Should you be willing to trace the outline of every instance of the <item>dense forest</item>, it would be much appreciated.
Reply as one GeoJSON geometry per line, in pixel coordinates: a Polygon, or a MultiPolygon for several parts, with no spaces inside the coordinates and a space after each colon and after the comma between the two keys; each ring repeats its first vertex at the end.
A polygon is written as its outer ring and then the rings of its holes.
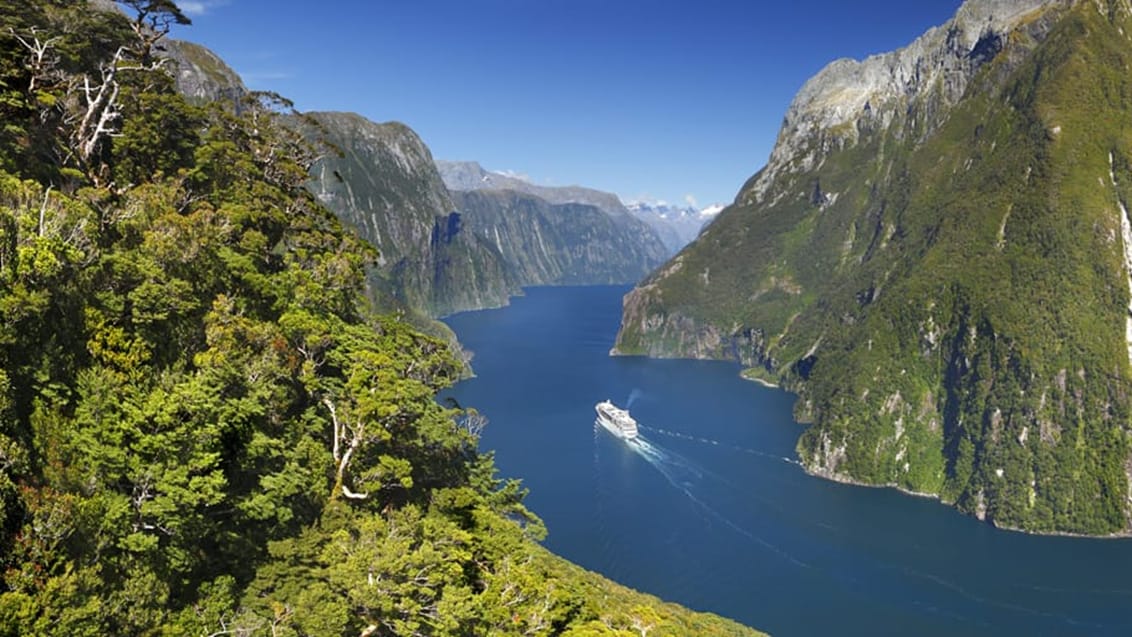
{"type": "Polygon", "coordinates": [[[496,477],[491,456],[477,451],[477,434],[486,419],[475,411],[437,404],[434,395],[460,371],[447,346],[366,305],[365,270],[377,251],[350,233],[304,189],[310,165],[330,149],[311,148],[277,119],[292,108],[278,95],[251,94],[240,104],[194,105],[176,92],[161,45],[171,26],[189,21],[171,0],[130,0],[109,11],[78,0],[0,0],[0,635],[622,635],[753,634],[719,617],[695,614],[618,586],[555,557],[536,544],[545,528],[523,505],[520,484],[496,477]]]}

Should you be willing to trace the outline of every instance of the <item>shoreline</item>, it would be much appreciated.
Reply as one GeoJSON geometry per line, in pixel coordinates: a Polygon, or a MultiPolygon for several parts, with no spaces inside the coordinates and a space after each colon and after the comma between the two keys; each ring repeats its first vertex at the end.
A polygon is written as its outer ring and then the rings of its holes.
{"type": "MultiPolygon", "coordinates": [[[[954,503],[945,502],[939,494],[913,491],[894,483],[878,484],[865,482],[843,475],[811,470],[801,459],[792,461],[799,465],[807,475],[846,485],[876,489],[892,489],[904,495],[934,500],[950,509],[956,514],[970,518],[999,530],[1041,537],[1062,537],[1078,539],[1111,540],[1132,539],[1132,528],[1126,528],[1121,531],[1101,535],[1052,530],[1048,531],[1024,529],[1001,524],[993,520],[979,519],[976,515],[959,510],[954,503]]],[[[745,366],[742,362],[734,360],[697,356],[660,356],[653,354],[644,353],[633,355],[656,360],[673,358],[691,360],[713,360],[737,363],[741,368],[739,374],[741,379],[753,382],[765,388],[786,391],[798,398],[797,392],[767,380],[760,375],[748,374],[751,369],[760,369],[745,366]]],[[[804,428],[812,426],[812,423],[800,422],[795,415],[790,418],[794,423],[804,428]]],[[[610,356],[626,356],[615,346],[610,351],[610,356]]]]}
{"type": "Polygon", "coordinates": [[[770,389],[782,389],[780,385],[766,378],[762,372],[761,368],[755,367],[744,367],[739,374],[741,379],[753,382],[770,389]]]}
{"type": "Polygon", "coordinates": [[[941,496],[937,494],[913,491],[894,483],[878,484],[864,482],[844,475],[811,470],[804,462],[797,461],[807,475],[833,482],[850,486],[877,489],[891,489],[903,495],[932,500],[950,509],[955,513],[962,516],[972,518],[981,523],[1003,531],[1038,537],[1060,537],[1076,539],[1099,540],[1119,540],[1132,538],[1132,530],[1104,535],[1095,535],[1069,532],[1065,531],[1044,531],[1028,530],[1001,524],[993,520],[980,519],[975,516],[959,510],[953,504],[942,500],[941,496]]]}
{"type": "Polygon", "coordinates": [[[781,386],[761,378],[742,376],[743,380],[748,380],[766,388],[773,389],[781,389],[781,386]]]}

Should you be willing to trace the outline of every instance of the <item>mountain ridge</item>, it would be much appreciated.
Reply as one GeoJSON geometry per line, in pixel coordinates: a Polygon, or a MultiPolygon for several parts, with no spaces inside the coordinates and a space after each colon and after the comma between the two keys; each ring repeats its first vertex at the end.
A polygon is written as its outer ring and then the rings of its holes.
{"type": "Polygon", "coordinates": [[[597,206],[581,203],[550,203],[538,196],[513,190],[452,191],[451,195],[470,231],[494,246],[511,266],[522,285],[579,285],[635,283],[663,261],[667,254],[659,239],[642,235],[642,225],[634,217],[613,217],[597,206]]]}
{"type": "Polygon", "coordinates": [[[818,132],[833,133],[833,138],[826,143],[854,142],[858,127],[849,124],[867,113],[881,120],[881,126],[890,126],[897,109],[892,108],[893,102],[920,97],[942,84],[939,96],[941,109],[950,106],[962,95],[975,69],[1001,42],[1001,36],[1042,8],[1067,4],[1067,0],[966,0],[953,18],[943,25],[931,28],[907,46],[892,52],[873,55],[861,60],[842,58],[830,63],[804,84],[790,104],[770,158],[749,191],[760,204],[768,187],[781,171],[790,166],[812,166],[816,156],[803,152],[802,143],[818,132]]]}
{"type": "Polygon", "coordinates": [[[581,186],[547,186],[539,185],[527,180],[484,169],[477,161],[460,161],[436,160],[437,167],[447,187],[451,190],[461,191],[480,190],[511,190],[537,196],[552,204],[578,203],[595,206],[608,214],[616,216],[627,215],[628,212],[617,195],[581,186]]]}

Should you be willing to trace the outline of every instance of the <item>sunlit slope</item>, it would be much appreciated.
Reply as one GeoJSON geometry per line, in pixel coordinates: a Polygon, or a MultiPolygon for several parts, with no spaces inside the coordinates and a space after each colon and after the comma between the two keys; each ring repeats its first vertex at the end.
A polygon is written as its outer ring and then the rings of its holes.
{"type": "Polygon", "coordinates": [[[734,204],[698,240],[626,298],[619,352],[737,359],[799,392],[798,416],[815,423],[799,441],[799,451],[809,470],[837,479],[886,484],[936,495],[996,524],[1033,530],[1108,534],[1128,529],[1129,303],[1127,202],[1132,178],[1132,40],[1132,20],[1127,2],[1014,4],[1017,14],[998,32],[984,32],[969,49],[955,46],[964,26],[961,20],[916,42],[923,59],[940,58],[957,69],[876,105],[867,100],[847,120],[830,125],[820,119],[785,130],[769,166],[746,185],[734,204]],[[935,36],[946,49],[929,48],[935,36]]]}

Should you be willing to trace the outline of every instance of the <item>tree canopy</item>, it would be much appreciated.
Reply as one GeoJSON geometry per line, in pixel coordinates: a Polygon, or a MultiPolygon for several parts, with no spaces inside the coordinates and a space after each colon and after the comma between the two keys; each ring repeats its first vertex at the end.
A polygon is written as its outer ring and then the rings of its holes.
{"type": "Polygon", "coordinates": [[[461,370],[446,344],[421,334],[397,318],[376,315],[364,300],[365,268],[377,252],[348,231],[303,188],[314,153],[277,119],[284,102],[255,94],[240,108],[191,105],[175,92],[167,72],[153,56],[153,35],[187,19],[172,1],[126,1],[134,19],[64,0],[0,1],[0,443],[0,635],[618,635],[749,634],[736,624],[659,603],[571,566],[538,546],[543,524],[524,507],[519,483],[496,478],[491,455],[477,451],[478,413],[441,406],[433,399],[461,370]]]}

